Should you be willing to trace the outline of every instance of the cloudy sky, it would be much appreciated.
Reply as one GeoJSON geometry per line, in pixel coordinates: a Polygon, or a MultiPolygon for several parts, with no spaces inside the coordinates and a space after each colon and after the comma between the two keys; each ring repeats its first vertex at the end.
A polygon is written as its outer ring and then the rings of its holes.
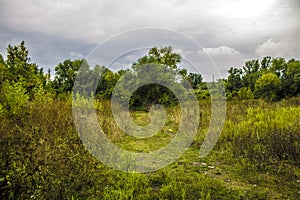
{"type": "MultiPolygon", "coordinates": [[[[246,60],[261,58],[268,55],[273,56],[282,56],[286,58],[300,58],[300,25],[299,21],[300,11],[300,0],[294,0],[167,0],[163,1],[157,0],[124,0],[120,1],[114,0],[54,0],[50,1],[34,0],[0,0],[0,53],[5,55],[5,49],[8,44],[15,45],[24,40],[26,45],[29,49],[31,59],[45,69],[52,68],[60,62],[67,58],[73,59],[86,57],[100,43],[112,36],[118,37],[115,43],[111,42],[107,44],[111,52],[119,52],[118,49],[131,51],[133,47],[137,48],[142,46],[141,42],[147,33],[128,34],[124,37],[116,35],[129,30],[147,27],[153,27],[173,30],[185,35],[203,47],[203,51],[209,54],[218,67],[221,76],[225,77],[229,66],[241,67],[246,60]]],[[[185,56],[189,55],[196,66],[207,64],[199,61],[203,53],[200,49],[193,48],[183,38],[179,48],[174,48],[185,56]]],[[[165,43],[172,45],[178,39],[174,33],[170,38],[166,32],[157,31],[152,35],[164,44],[162,38],[166,36],[170,39],[165,43]]],[[[126,55],[127,61],[134,61],[144,50],[136,51],[126,55]]],[[[208,68],[202,73],[206,78],[215,73],[208,68]]],[[[123,59],[118,59],[116,63],[125,64],[123,59]]]]}

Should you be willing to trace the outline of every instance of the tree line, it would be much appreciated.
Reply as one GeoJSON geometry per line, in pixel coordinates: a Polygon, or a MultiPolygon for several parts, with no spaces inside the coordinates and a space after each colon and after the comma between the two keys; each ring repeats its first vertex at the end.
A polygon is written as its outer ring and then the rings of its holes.
{"type": "Polygon", "coordinates": [[[227,97],[232,98],[245,99],[262,98],[268,101],[273,101],[291,97],[295,96],[299,96],[300,92],[300,60],[291,59],[287,61],[283,58],[274,58],[267,56],[260,61],[256,60],[247,61],[242,68],[230,68],[228,78],[223,80],[225,84],[227,95],[227,97]]]}
{"type": "MultiPolygon", "coordinates": [[[[83,91],[87,95],[102,99],[110,99],[113,91],[116,84],[124,74],[131,74],[133,79],[138,73],[144,72],[143,77],[148,75],[143,71],[144,66],[156,64],[164,66],[166,70],[170,72],[170,80],[183,83],[184,81],[188,82],[199,99],[206,99],[210,97],[210,92],[206,84],[211,84],[216,87],[217,83],[223,83],[225,87],[226,95],[228,99],[251,99],[260,98],[270,101],[274,101],[300,95],[300,61],[293,59],[287,61],[283,58],[273,58],[268,56],[260,60],[251,60],[246,62],[242,68],[235,68],[233,67],[228,70],[229,75],[227,79],[220,79],[215,83],[204,83],[201,74],[188,72],[187,70],[179,67],[182,58],[180,54],[173,52],[171,46],[160,48],[154,47],[149,50],[148,54],[140,58],[132,65],[130,69],[122,69],[116,72],[112,71],[105,66],[97,65],[91,68],[85,59],[73,60],[67,59],[55,66],[55,74],[53,78],[50,77],[50,69],[46,73],[36,63],[32,62],[29,56],[29,52],[25,45],[24,40],[18,45],[14,46],[8,45],[6,59],[0,53],[0,108],[4,109],[13,110],[15,106],[42,96],[49,95],[55,98],[67,98],[72,92],[77,77],[80,75],[80,91],[83,91]]],[[[173,105],[178,103],[178,101],[172,92],[166,88],[158,84],[148,84],[135,91],[130,102],[131,107],[145,107],[152,103],[159,103],[169,105],[173,105]]],[[[163,79],[165,77],[155,77],[163,79]]]]}

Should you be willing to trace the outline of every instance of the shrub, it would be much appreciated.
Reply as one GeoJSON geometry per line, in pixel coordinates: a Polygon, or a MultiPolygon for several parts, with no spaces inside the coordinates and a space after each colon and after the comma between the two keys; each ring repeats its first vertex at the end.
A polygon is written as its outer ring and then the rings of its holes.
{"type": "Polygon", "coordinates": [[[2,105],[6,111],[7,114],[15,116],[19,114],[24,113],[26,110],[26,103],[27,105],[29,99],[29,95],[26,92],[26,90],[22,81],[16,82],[10,82],[6,81],[2,86],[2,90],[1,94],[2,98],[2,105]]]}

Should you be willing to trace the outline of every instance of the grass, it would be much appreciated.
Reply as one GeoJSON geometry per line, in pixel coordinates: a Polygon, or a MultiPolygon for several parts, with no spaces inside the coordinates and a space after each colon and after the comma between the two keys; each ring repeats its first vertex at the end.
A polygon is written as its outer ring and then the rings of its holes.
{"type": "MultiPolygon", "coordinates": [[[[140,174],[136,173],[127,173],[109,168],[94,158],[84,147],[78,135],[73,122],[71,103],[67,101],[48,101],[28,106],[27,112],[23,112],[12,117],[1,115],[0,128],[0,189],[1,199],[171,199],[300,199],[300,98],[294,98],[275,103],[268,103],[256,100],[248,101],[229,101],[227,105],[227,118],[221,135],[214,149],[204,158],[199,158],[199,151],[209,125],[210,117],[210,103],[206,101],[200,102],[201,119],[198,133],[189,149],[178,159],[173,163],[158,171],[140,174]]],[[[137,152],[149,152],[162,147],[175,137],[178,127],[180,115],[179,109],[175,107],[167,109],[168,119],[163,128],[158,134],[146,139],[137,139],[126,134],[115,125],[114,120],[110,112],[110,102],[98,101],[96,105],[100,124],[110,140],[122,148],[137,152]]],[[[130,114],[133,119],[138,125],[147,125],[149,121],[149,113],[135,111],[130,114]]]]}

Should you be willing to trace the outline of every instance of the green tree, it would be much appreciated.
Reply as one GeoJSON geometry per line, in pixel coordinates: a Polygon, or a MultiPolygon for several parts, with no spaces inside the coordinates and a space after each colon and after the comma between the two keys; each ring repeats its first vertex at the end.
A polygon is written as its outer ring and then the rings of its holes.
{"type": "Polygon", "coordinates": [[[25,46],[25,42],[23,41],[19,44],[21,45],[14,46],[8,45],[7,50],[7,58],[5,62],[8,69],[9,73],[6,73],[7,77],[6,78],[7,80],[17,82],[21,80],[24,82],[24,87],[31,98],[35,95],[33,95],[33,90],[35,86],[39,83],[43,83],[45,86],[46,82],[46,78],[44,74],[43,73],[43,69],[41,68],[39,69],[37,64],[31,62],[28,49],[25,46]]]}
{"type": "Polygon", "coordinates": [[[229,75],[227,81],[225,81],[225,84],[226,92],[233,93],[238,91],[242,86],[242,69],[235,68],[231,67],[228,71],[229,75]]]}
{"type": "Polygon", "coordinates": [[[167,67],[175,70],[179,70],[177,66],[181,61],[181,55],[177,53],[173,53],[172,50],[174,49],[170,46],[168,46],[160,49],[156,47],[151,48],[148,53],[148,55],[142,56],[144,57],[138,59],[137,63],[133,63],[133,68],[146,64],[161,64],[167,67]]]}
{"type": "Polygon", "coordinates": [[[286,72],[287,68],[287,64],[284,58],[273,58],[272,63],[270,68],[270,72],[272,72],[276,74],[279,78],[282,78],[286,72]]]}
{"type": "Polygon", "coordinates": [[[199,86],[204,82],[202,82],[203,80],[202,75],[197,73],[189,73],[188,76],[188,80],[190,83],[193,89],[199,88],[199,86]]]}
{"type": "Polygon", "coordinates": [[[126,71],[124,70],[122,70],[116,73],[113,72],[107,68],[103,66],[96,65],[94,69],[95,74],[99,76],[100,78],[97,85],[96,92],[97,97],[108,99],[110,99],[115,86],[119,79],[122,74],[126,73],[126,71]]]}
{"type": "Polygon", "coordinates": [[[244,88],[245,87],[249,87],[253,92],[254,90],[256,80],[261,76],[259,69],[260,71],[260,65],[259,60],[251,60],[246,62],[243,68],[243,74],[242,79],[244,88]]]}
{"type": "MultiPolygon", "coordinates": [[[[172,52],[172,46],[168,46],[160,49],[156,47],[150,49],[148,54],[138,59],[136,63],[133,63],[132,67],[132,71],[128,71],[126,74],[126,78],[127,80],[123,90],[125,94],[127,90],[126,87],[130,88],[132,85],[136,84],[139,79],[148,80],[150,82],[154,82],[151,80],[162,83],[171,81],[176,82],[184,81],[187,71],[183,69],[179,69],[177,65],[181,62],[181,55],[177,53],[172,52]]],[[[132,96],[130,101],[130,105],[132,109],[143,109],[148,110],[151,105],[158,103],[162,104],[166,106],[179,103],[174,94],[167,88],[159,84],[152,84],[147,84],[137,89],[132,96]]],[[[179,90],[183,89],[183,86],[177,86],[179,90]]],[[[122,95],[123,94],[119,94],[121,99],[122,95]]]]}
{"type": "MultiPolygon", "coordinates": [[[[177,53],[172,52],[173,48],[171,46],[167,46],[160,49],[156,47],[151,48],[146,56],[142,57],[143,58],[138,59],[137,63],[134,63],[133,66],[134,71],[137,73],[138,77],[142,77],[147,70],[145,70],[145,64],[156,64],[164,66],[164,71],[158,72],[163,69],[159,66],[151,65],[153,67],[157,70],[157,74],[162,74],[162,77],[144,77],[153,80],[158,80],[169,79],[165,81],[175,81],[176,73],[181,76],[187,73],[185,70],[180,70],[177,65],[181,62],[181,55],[177,53]],[[167,78],[165,72],[167,72],[167,78]]],[[[161,103],[164,104],[176,104],[177,100],[173,93],[169,89],[157,84],[150,84],[144,86],[136,91],[133,96],[133,101],[135,106],[141,106],[148,109],[151,104],[161,103]]]]}
{"type": "Polygon", "coordinates": [[[29,99],[29,95],[27,94],[26,89],[24,86],[26,82],[22,80],[20,80],[17,82],[14,81],[10,82],[7,80],[2,86],[2,92],[0,95],[1,99],[0,103],[4,109],[7,115],[15,116],[25,112],[28,109],[25,109],[29,99]]]}
{"type": "Polygon", "coordinates": [[[283,87],[284,87],[283,91],[284,91],[286,96],[295,96],[300,94],[300,61],[291,60],[287,65],[287,69],[283,78],[283,87]]]}
{"type": "Polygon", "coordinates": [[[0,53],[0,87],[1,89],[1,85],[5,82],[6,79],[7,81],[8,77],[11,77],[9,70],[4,60],[2,55],[0,53]]]}
{"type": "Polygon", "coordinates": [[[78,74],[76,77],[76,87],[74,87],[74,93],[78,93],[83,96],[85,97],[89,97],[94,95],[96,91],[97,85],[97,80],[100,75],[101,74],[97,73],[97,66],[95,67],[96,69],[92,70],[89,66],[86,60],[83,60],[80,69],[78,70],[78,74]]]}
{"type": "Polygon", "coordinates": [[[271,67],[272,61],[272,57],[268,56],[267,56],[263,58],[260,63],[261,69],[262,70],[266,71],[267,70],[271,67]]]}
{"type": "Polygon", "coordinates": [[[53,82],[53,86],[57,93],[67,93],[72,91],[78,72],[84,61],[85,60],[77,60],[71,61],[69,58],[61,63],[59,63],[55,68],[55,77],[53,82]]]}
{"type": "Polygon", "coordinates": [[[243,87],[239,89],[237,93],[237,96],[239,100],[243,100],[254,99],[254,95],[252,91],[249,87],[243,87]]]}
{"type": "Polygon", "coordinates": [[[262,98],[268,101],[273,101],[278,99],[279,97],[279,93],[281,89],[281,81],[276,74],[270,72],[270,73],[263,74],[256,82],[255,85],[255,96],[259,98],[262,98]]]}

